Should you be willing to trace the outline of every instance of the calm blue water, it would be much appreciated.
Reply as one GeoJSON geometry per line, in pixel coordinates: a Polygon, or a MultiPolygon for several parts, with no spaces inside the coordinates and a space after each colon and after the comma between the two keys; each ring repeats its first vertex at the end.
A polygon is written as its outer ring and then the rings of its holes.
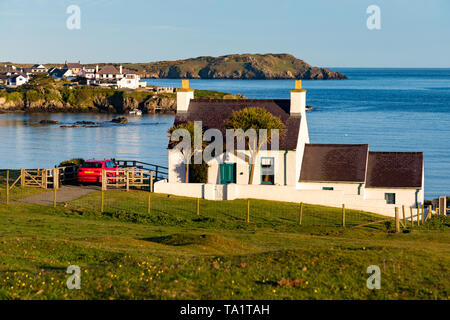
{"type": "MultiPolygon", "coordinates": [[[[308,113],[309,129],[312,143],[368,143],[372,151],[423,151],[425,155],[425,178],[426,198],[450,193],[450,69],[346,69],[337,69],[350,77],[348,81],[303,81],[303,85],[307,90],[307,104],[315,107],[315,111],[308,113]]],[[[132,159],[167,165],[167,129],[172,125],[173,115],[151,115],[135,118],[129,117],[130,123],[126,125],[114,125],[107,123],[114,115],[72,114],[0,114],[0,138],[2,149],[0,156],[0,168],[41,167],[53,166],[63,160],[74,157],[132,159]],[[34,124],[41,119],[54,119],[68,124],[81,120],[101,121],[101,126],[97,128],[61,128],[57,125],[51,126],[41,126],[34,124]]],[[[215,90],[243,94],[250,98],[289,98],[289,90],[293,88],[295,82],[286,80],[265,81],[237,80],[191,80],[191,88],[215,90]]],[[[181,87],[181,80],[146,80],[150,84],[181,87]]]]}

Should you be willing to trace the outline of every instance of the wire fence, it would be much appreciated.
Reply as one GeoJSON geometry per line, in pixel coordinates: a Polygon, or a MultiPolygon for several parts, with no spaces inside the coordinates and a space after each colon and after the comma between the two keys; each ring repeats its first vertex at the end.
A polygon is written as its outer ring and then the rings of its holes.
{"type": "Polygon", "coordinates": [[[146,190],[103,190],[101,186],[86,188],[75,187],[75,191],[67,188],[50,190],[17,186],[13,188],[8,188],[20,175],[20,170],[0,170],[0,205],[15,202],[23,202],[53,207],[65,210],[72,214],[118,219],[122,221],[161,225],[181,225],[202,227],[229,228],[235,229],[256,227],[261,228],[275,228],[288,230],[300,226],[346,227],[366,226],[372,228],[406,228],[423,223],[431,216],[432,212],[431,208],[422,208],[422,215],[410,215],[407,207],[404,217],[401,209],[397,213],[397,219],[368,212],[348,209],[344,206],[340,208],[329,207],[299,203],[293,203],[251,199],[240,199],[229,201],[212,201],[208,200],[153,193],[146,190]]]}
{"type": "Polygon", "coordinates": [[[300,203],[277,202],[264,200],[248,199],[240,199],[229,201],[213,201],[197,198],[189,198],[163,194],[158,194],[145,191],[98,190],[77,199],[65,202],[58,201],[58,191],[54,194],[56,206],[74,210],[75,214],[93,215],[118,219],[123,221],[167,225],[194,225],[202,227],[210,226],[235,229],[252,227],[289,228],[300,226],[308,226],[349,227],[377,221],[381,219],[392,219],[375,214],[342,208],[325,207],[300,203]]]}

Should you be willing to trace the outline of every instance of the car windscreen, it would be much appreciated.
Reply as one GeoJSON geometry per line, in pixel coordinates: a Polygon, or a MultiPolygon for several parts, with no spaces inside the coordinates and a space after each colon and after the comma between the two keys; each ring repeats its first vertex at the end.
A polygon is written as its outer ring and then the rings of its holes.
{"type": "Polygon", "coordinates": [[[102,168],[102,163],[94,162],[86,162],[80,167],[83,168],[102,168]]]}

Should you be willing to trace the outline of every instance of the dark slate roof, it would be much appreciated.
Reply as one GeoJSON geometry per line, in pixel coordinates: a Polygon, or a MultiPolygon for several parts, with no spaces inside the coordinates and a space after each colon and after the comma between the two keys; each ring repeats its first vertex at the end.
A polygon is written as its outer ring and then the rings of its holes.
{"type": "MultiPolygon", "coordinates": [[[[301,118],[299,115],[293,116],[289,115],[290,105],[290,100],[272,100],[244,99],[240,100],[236,99],[213,99],[209,100],[203,99],[194,99],[190,101],[188,112],[177,113],[173,124],[176,125],[186,122],[202,121],[203,128],[204,132],[208,129],[213,128],[220,130],[225,138],[225,130],[224,121],[230,117],[233,111],[237,111],[249,107],[260,107],[265,109],[273,115],[279,117],[285,125],[284,135],[280,139],[279,146],[280,150],[296,150],[301,118]]],[[[268,150],[271,147],[267,146],[268,150]]]]}
{"type": "Polygon", "coordinates": [[[306,144],[303,159],[299,182],[304,182],[364,182],[365,180],[367,159],[368,155],[368,145],[326,144],[306,144]]]}
{"type": "Polygon", "coordinates": [[[366,182],[366,187],[390,187],[394,188],[398,187],[415,188],[419,188],[422,186],[423,166],[424,156],[422,152],[370,152],[369,157],[366,182]]]}

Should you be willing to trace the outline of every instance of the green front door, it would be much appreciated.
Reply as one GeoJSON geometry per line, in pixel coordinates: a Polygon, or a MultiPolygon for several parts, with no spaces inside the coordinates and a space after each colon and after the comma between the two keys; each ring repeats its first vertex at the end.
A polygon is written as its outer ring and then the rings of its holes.
{"type": "Polygon", "coordinates": [[[227,184],[236,183],[236,164],[234,163],[222,163],[224,164],[220,164],[220,184],[227,184]]]}

